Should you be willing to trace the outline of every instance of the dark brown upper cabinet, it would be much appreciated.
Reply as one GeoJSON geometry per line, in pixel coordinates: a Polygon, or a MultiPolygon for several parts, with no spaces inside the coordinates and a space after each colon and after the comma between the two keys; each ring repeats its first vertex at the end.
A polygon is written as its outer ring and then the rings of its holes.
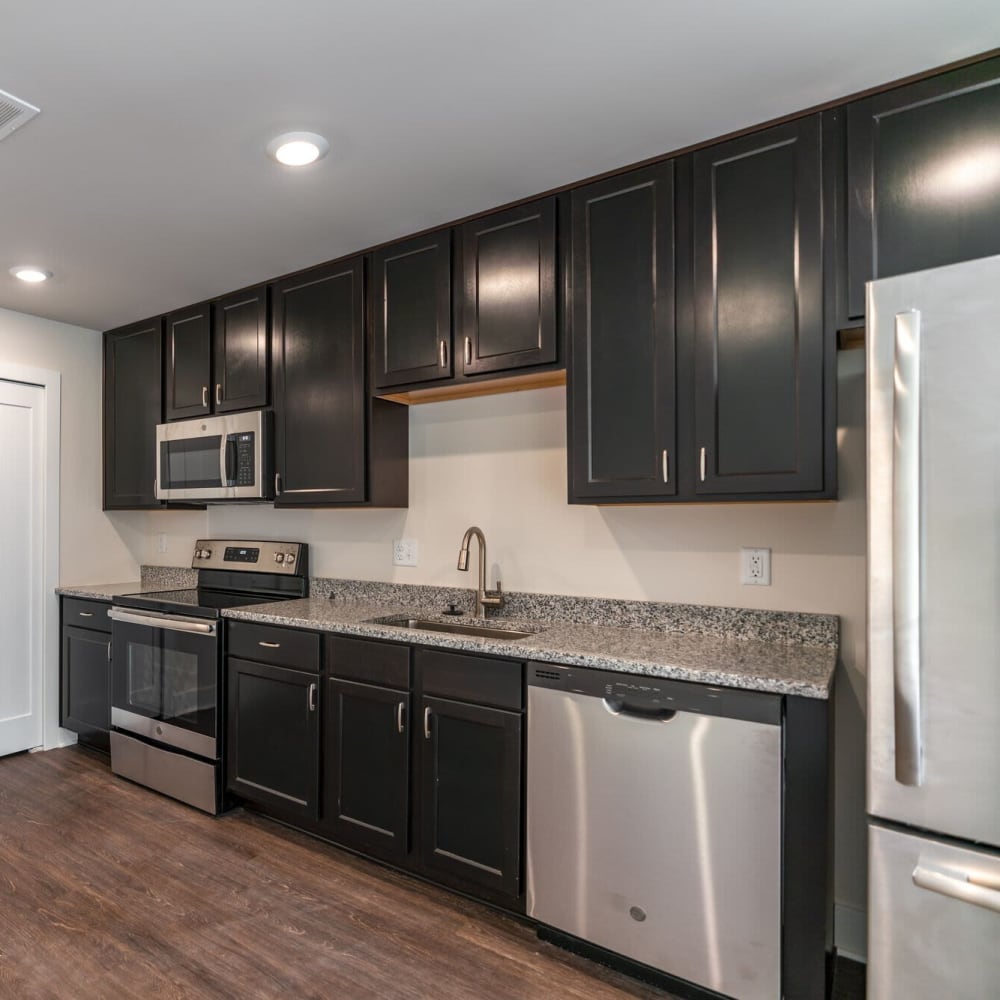
{"type": "Polygon", "coordinates": [[[155,427],[162,419],[162,383],[163,327],[161,317],[107,332],[104,337],[104,509],[153,508],[161,506],[155,497],[155,427]]]}
{"type": "Polygon", "coordinates": [[[814,115],[695,152],[693,160],[696,493],[779,495],[821,491],[824,486],[824,346],[821,116],[814,115]]]}
{"type": "Polygon", "coordinates": [[[208,415],[212,410],[212,342],[211,307],[209,303],[202,303],[168,314],[165,320],[166,327],[165,414],[167,421],[208,415]]]}
{"type": "Polygon", "coordinates": [[[268,322],[266,286],[258,286],[225,297],[213,303],[204,303],[171,313],[166,318],[165,412],[167,421],[267,406],[268,402],[268,322]]]}
{"type": "Polygon", "coordinates": [[[674,271],[674,163],[670,161],[580,188],[572,193],[572,301],[568,397],[570,502],[586,502],[662,498],[676,494],[675,276],[674,271]]]}
{"type": "Polygon", "coordinates": [[[1000,253],[1000,170],[997,166],[1000,146],[1000,59],[993,59],[861,100],[848,107],[848,243],[847,312],[850,320],[865,317],[865,281],[1000,253]]]}
{"type": "Polygon", "coordinates": [[[213,304],[213,345],[214,387],[212,395],[215,413],[224,413],[267,406],[269,402],[268,384],[269,362],[268,311],[267,286],[262,285],[221,298],[213,304]]]}
{"type": "Polygon", "coordinates": [[[275,428],[276,506],[378,505],[405,506],[407,501],[408,420],[406,407],[384,400],[369,400],[366,390],[364,259],[359,257],[309,270],[274,284],[271,291],[275,428]]]}
{"type": "Polygon", "coordinates": [[[451,253],[451,230],[442,230],[380,249],[374,253],[372,291],[374,358],[374,388],[379,390],[411,383],[421,383],[449,377],[453,374],[452,344],[451,253]]]}
{"type": "Polygon", "coordinates": [[[557,282],[556,269],[557,225],[556,198],[549,198],[465,223],[461,228],[461,371],[466,375],[504,371],[554,362],[557,357],[557,282]]]}

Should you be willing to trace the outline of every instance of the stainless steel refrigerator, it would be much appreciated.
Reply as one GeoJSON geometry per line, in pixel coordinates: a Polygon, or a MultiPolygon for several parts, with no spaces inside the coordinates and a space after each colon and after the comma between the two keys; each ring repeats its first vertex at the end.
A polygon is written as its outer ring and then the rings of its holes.
{"type": "Polygon", "coordinates": [[[872,282],[868,289],[868,627],[869,997],[873,1000],[977,1000],[1000,997],[1000,256],[872,282]]]}

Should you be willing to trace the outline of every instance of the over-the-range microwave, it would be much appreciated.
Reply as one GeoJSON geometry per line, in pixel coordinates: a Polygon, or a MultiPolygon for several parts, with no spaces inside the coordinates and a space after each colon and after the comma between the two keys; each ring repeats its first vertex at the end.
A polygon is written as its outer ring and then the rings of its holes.
{"type": "Polygon", "coordinates": [[[158,425],[156,429],[156,474],[155,495],[157,499],[217,502],[244,500],[273,500],[273,413],[269,410],[254,410],[235,414],[182,420],[158,425]]]}

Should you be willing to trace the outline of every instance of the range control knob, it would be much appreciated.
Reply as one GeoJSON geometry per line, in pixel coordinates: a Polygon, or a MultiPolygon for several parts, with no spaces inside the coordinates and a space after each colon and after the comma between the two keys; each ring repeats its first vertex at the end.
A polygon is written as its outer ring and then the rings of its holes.
{"type": "Polygon", "coordinates": [[[280,564],[284,563],[285,559],[285,553],[277,552],[274,557],[276,563],[280,564]]]}
{"type": "Polygon", "coordinates": [[[202,556],[206,559],[211,558],[212,554],[212,549],[203,549],[202,552],[202,556]]]}
{"type": "Polygon", "coordinates": [[[198,548],[195,553],[195,557],[201,559],[206,557],[206,550],[198,548]]]}
{"type": "Polygon", "coordinates": [[[292,553],[288,553],[285,558],[285,562],[289,565],[293,564],[296,560],[296,556],[292,553]]]}

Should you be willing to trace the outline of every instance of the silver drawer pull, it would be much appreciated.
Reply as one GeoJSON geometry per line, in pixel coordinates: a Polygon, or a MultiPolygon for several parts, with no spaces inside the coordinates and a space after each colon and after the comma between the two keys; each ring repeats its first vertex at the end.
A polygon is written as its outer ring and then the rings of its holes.
{"type": "Polygon", "coordinates": [[[317,690],[317,683],[310,683],[308,690],[308,707],[310,712],[315,711],[317,706],[316,700],[317,690]]]}
{"type": "Polygon", "coordinates": [[[109,640],[107,646],[107,658],[109,662],[112,660],[112,642],[113,641],[109,640]]]}
{"type": "Polygon", "coordinates": [[[431,713],[432,711],[430,707],[426,707],[424,713],[424,733],[425,739],[431,739],[431,713]]]}
{"type": "Polygon", "coordinates": [[[262,647],[267,648],[275,649],[280,648],[281,644],[277,642],[263,641],[259,641],[258,645],[262,647]]]}
{"type": "Polygon", "coordinates": [[[80,611],[78,612],[79,616],[87,618],[93,617],[93,612],[80,611]]]}
{"type": "Polygon", "coordinates": [[[1000,883],[995,885],[989,876],[979,876],[961,871],[954,871],[932,865],[918,864],[912,873],[912,881],[918,887],[1000,913],[1000,883]]]}
{"type": "Polygon", "coordinates": [[[219,383],[217,383],[215,389],[215,401],[218,406],[222,403],[222,385],[219,383]]]}
{"type": "Polygon", "coordinates": [[[447,367],[447,348],[446,341],[442,339],[439,345],[439,365],[442,369],[447,367]]]}
{"type": "Polygon", "coordinates": [[[669,454],[667,449],[663,449],[662,454],[662,478],[664,483],[669,483],[669,454]]]}
{"type": "Polygon", "coordinates": [[[706,452],[706,447],[701,447],[700,452],[700,479],[703,483],[706,478],[706,467],[707,463],[706,452]]]}
{"type": "Polygon", "coordinates": [[[397,704],[396,719],[397,730],[400,734],[404,732],[404,719],[405,703],[401,701],[397,704]]]}
{"type": "Polygon", "coordinates": [[[202,390],[202,407],[208,407],[208,387],[203,385],[202,390]]]}
{"type": "Polygon", "coordinates": [[[465,362],[466,366],[471,365],[472,361],[472,343],[470,337],[465,337],[465,362]]]}

